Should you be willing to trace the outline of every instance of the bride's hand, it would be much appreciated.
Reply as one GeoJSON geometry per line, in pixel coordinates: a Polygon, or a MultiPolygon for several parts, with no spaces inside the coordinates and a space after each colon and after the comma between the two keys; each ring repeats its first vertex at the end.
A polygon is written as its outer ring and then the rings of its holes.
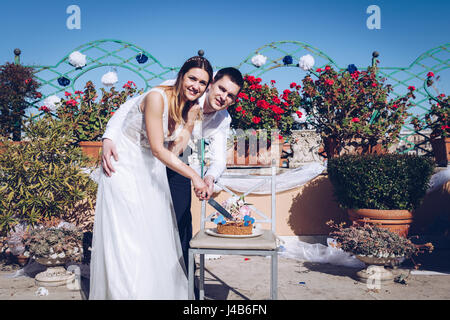
{"type": "Polygon", "coordinates": [[[191,180],[194,187],[194,190],[196,195],[200,200],[204,200],[208,198],[209,198],[208,189],[208,185],[198,176],[191,180]]]}

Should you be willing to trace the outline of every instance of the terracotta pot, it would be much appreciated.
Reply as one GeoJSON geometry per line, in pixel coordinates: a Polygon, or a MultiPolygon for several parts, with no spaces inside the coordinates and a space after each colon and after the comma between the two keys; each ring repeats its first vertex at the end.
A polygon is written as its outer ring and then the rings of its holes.
{"type": "Polygon", "coordinates": [[[430,142],[432,146],[433,152],[435,159],[436,163],[440,166],[445,167],[447,166],[450,160],[450,137],[443,138],[439,137],[437,137],[432,133],[430,136],[430,142]]]}
{"type": "Polygon", "coordinates": [[[29,259],[30,258],[22,255],[18,255],[17,257],[16,255],[16,258],[20,266],[25,266],[29,259]]]}
{"type": "Polygon", "coordinates": [[[278,152],[277,161],[277,166],[282,166],[282,161],[281,157],[284,144],[282,143],[277,143],[272,146],[269,140],[266,148],[260,147],[259,143],[251,149],[247,140],[244,146],[238,146],[238,142],[234,140],[234,147],[227,149],[227,166],[264,167],[270,167],[271,165],[270,160],[272,156],[272,147],[278,148],[274,151],[278,152]]]}
{"type": "Polygon", "coordinates": [[[101,154],[102,142],[100,141],[81,141],[79,144],[82,150],[82,152],[92,160],[89,164],[94,165],[100,164],[101,160],[101,154]]]}
{"type": "Polygon", "coordinates": [[[411,211],[405,210],[388,210],[366,209],[348,209],[347,211],[350,220],[357,223],[361,225],[368,222],[369,223],[378,224],[380,227],[385,228],[402,236],[407,237],[410,226],[413,220],[413,216],[411,211]]]}

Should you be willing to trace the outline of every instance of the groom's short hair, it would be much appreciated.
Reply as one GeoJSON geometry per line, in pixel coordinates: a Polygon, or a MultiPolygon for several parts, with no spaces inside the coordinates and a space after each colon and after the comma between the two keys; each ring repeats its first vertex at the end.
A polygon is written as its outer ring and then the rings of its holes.
{"type": "Polygon", "coordinates": [[[226,67],[228,68],[223,68],[219,70],[216,74],[214,78],[214,82],[218,81],[219,80],[225,76],[228,76],[232,82],[239,86],[240,90],[239,91],[242,89],[244,82],[241,72],[237,69],[232,67],[226,67]]]}

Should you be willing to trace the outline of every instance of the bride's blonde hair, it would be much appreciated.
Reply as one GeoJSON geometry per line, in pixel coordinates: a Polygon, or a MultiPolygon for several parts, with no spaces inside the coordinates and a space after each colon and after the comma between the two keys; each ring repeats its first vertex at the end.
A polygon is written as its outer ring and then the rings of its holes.
{"type": "Polygon", "coordinates": [[[168,99],[169,109],[169,115],[176,123],[180,123],[184,124],[186,120],[187,114],[190,108],[195,101],[187,101],[183,106],[181,101],[182,97],[181,86],[182,88],[182,80],[184,76],[190,69],[195,68],[199,68],[204,70],[209,74],[208,86],[211,81],[213,77],[213,73],[212,68],[210,63],[207,59],[200,56],[195,56],[188,59],[179,70],[174,86],[162,86],[166,91],[171,93],[168,99]]]}

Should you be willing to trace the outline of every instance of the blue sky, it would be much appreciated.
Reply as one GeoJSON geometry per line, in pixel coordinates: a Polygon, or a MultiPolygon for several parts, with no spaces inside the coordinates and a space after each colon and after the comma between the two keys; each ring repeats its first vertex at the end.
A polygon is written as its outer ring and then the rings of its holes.
{"type": "MultiPolygon", "coordinates": [[[[395,0],[385,1],[367,0],[319,1],[287,0],[282,1],[250,0],[143,1],[90,0],[26,1],[17,2],[2,0],[0,4],[0,26],[3,34],[0,49],[0,63],[12,61],[14,47],[22,50],[21,60],[23,64],[53,65],[72,50],[87,42],[100,39],[111,38],[130,42],[147,50],[165,66],[180,66],[185,59],[195,54],[199,48],[203,49],[213,65],[222,66],[237,65],[256,49],[273,41],[294,40],[309,44],[323,51],[342,67],[352,63],[364,68],[369,64],[372,51],[376,50],[380,52],[381,67],[402,66],[406,67],[425,51],[442,44],[449,42],[450,24],[448,17],[450,2],[433,0],[425,1],[411,1],[395,0]],[[74,3],[81,8],[81,30],[68,30],[66,26],[66,8],[74,3]],[[381,30],[369,30],[365,24],[369,16],[366,12],[367,7],[373,4],[379,6],[381,11],[381,30]]],[[[262,78],[266,81],[273,77],[283,83],[301,80],[290,72],[288,77],[278,73],[262,78]]]]}

